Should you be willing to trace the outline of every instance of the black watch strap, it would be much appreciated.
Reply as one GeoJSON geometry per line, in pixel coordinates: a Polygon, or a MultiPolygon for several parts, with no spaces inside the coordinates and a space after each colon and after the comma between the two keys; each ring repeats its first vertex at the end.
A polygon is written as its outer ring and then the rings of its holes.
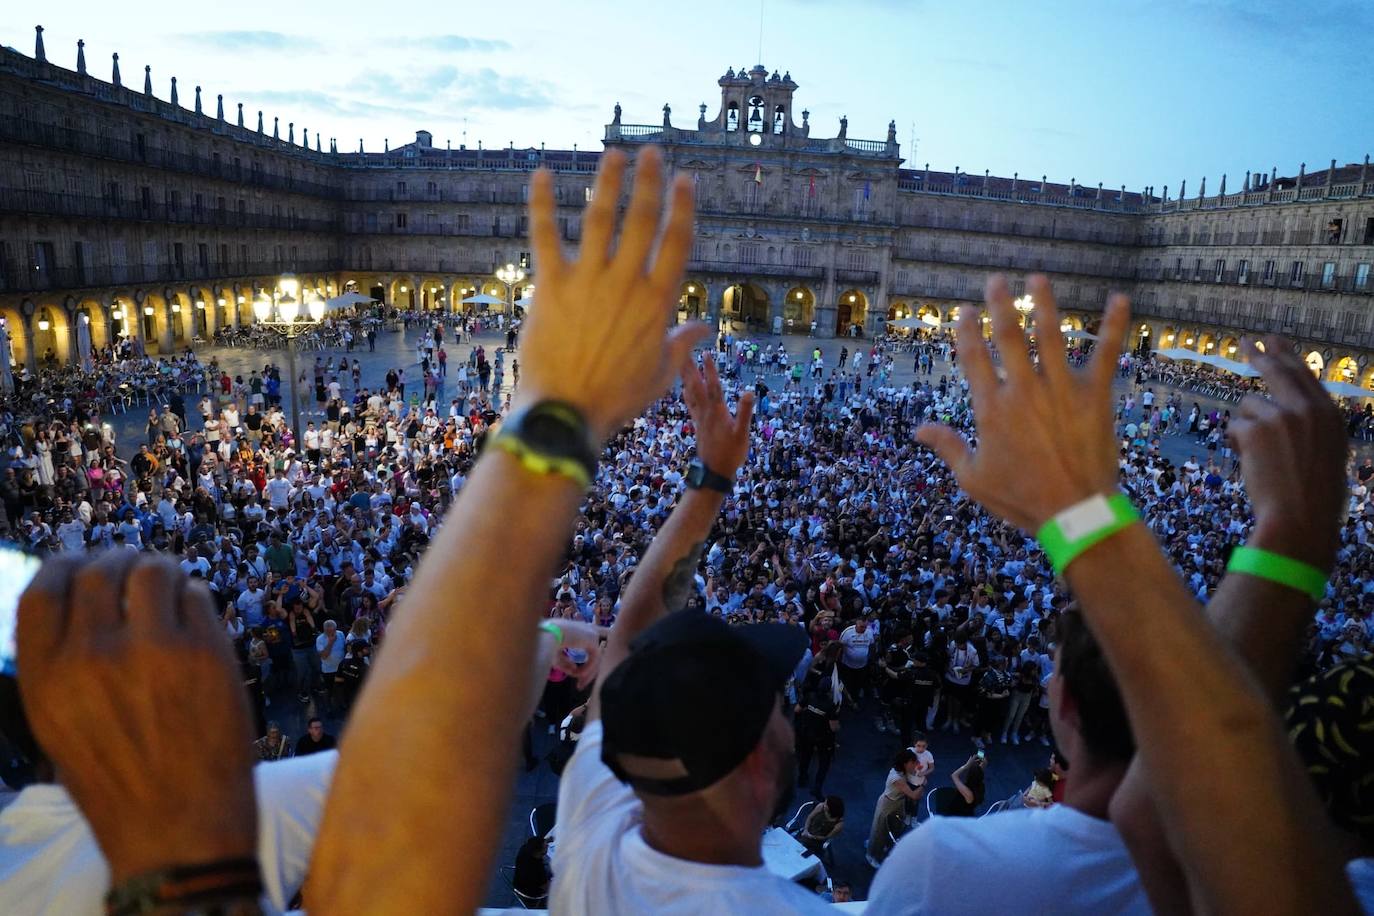
{"type": "Polygon", "coordinates": [[[686,477],[686,485],[692,489],[711,489],[726,495],[733,493],[734,485],[732,480],[714,471],[698,458],[694,458],[690,463],[686,477]]]}

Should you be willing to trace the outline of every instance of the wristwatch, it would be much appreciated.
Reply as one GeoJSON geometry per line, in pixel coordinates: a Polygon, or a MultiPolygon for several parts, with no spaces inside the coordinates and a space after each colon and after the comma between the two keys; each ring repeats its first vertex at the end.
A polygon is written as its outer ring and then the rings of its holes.
{"type": "Polygon", "coordinates": [[[558,473],[576,480],[584,487],[589,487],[596,474],[597,454],[586,420],[578,409],[562,401],[546,400],[531,405],[515,412],[505,418],[491,444],[515,456],[527,468],[538,473],[558,473]]]}
{"type": "Polygon", "coordinates": [[[712,470],[699,458],[694,458],[688,465],[685,481],[688,488],[693,489],[700,489],[704,488],[714,490],[726,495],[733,493],[733,482],[728,478],[712,470]]]}

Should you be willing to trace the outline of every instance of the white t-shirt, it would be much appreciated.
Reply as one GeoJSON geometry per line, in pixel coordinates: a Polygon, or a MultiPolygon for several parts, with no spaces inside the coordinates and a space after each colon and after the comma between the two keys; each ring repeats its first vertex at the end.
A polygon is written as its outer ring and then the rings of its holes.
{"type": "Polygon", "coordinates": [[[1045,809],[1023,809],[980,819],[936,817],[902,838],[877,872],[870,893],[866,916],[937,914],[983,914],[1000,912],[1074,914],[1151,914],[1148,901],[1128,852],[1115,827],[1063,804],[1045,809]]]}
{"type": "Polygon", "coordinates": [[[846,628],[840,635],[840,641],[843,646],[841,661],[848,668],[861,668],[867,665],[868,661],[870,648],[875,640],[875,629],[870,623],[863,633],[859,633],[856,627],[852,625],[846,628]]]}
{"type": "Polygon", "coordinates": [[[714,916],[798,913],[833,914],[833,910],[818,896],[760,867],[710,865],[674,858],[649,847],[640,830],[642,806],[630,788],[619,781],[601,761],[602,725],[598,720],[585,728],[560,781],[550,912],[595,916],[696,914],[708,909],[714,916]]]}
{"type": "MultiPolygon", "coordinates": [[[[28,786],[0,814],[0,913],[10,916],[57,914],[64,916],[102,916],[110,881],[109,869],[86,820],[64,788],[50,783],[28,786]]],[[[258,852],[264,887],[264,912],[283,912],[305,878],[326,795],[339,755],[332,751],[258,765],[254,770],[258,816],[258,852]]]]}

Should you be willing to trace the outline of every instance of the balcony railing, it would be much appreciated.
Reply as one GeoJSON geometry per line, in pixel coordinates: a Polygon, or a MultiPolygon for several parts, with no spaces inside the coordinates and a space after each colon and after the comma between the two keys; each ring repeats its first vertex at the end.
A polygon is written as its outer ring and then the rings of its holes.
{"type": "Polygon", "coordinates": [[[302,273],[322,273],[333,272],[339,269],[337,260],[284,259],[277,261],[273,260],[219,265],[181,264],[171,263],[81,267],[73,266],[39,269],[32,267],[21,269],[12,263],[0,264],[0,291],[22,293],[48,291],[62,291],[190,281],[225,281],[237,278],[271,276],[287,272],[302,273]]]}
{"type": "Polygon", "coordinates": [[[118,219],[143,220],[164,223],[206,225],[239,228],[326,232],[339,232],[342,224],[337,217],[317,218],[288,215],[253,213],[211,207],[151,201],[145,203],[140,199],[101,197],[64,192],[36,191],[14,188],[0,188],[0,212],[25,213],[43,216],[62,216],[95,219],[118,219]]]}
{"type": "MultiPolygon", "coordinates": [[[[68,153],[109,159],[173,171],[203,176],[255,186],[332,199],[340,196],[339,186],[234,164],[231,160],[208,158],[198,154],[174,151],[145,142],[141,145],[129,140],[23,118],[0,118],[0,140],[33,145],[68,153]]],[[[261,142],[275,144],[267,150],[313,160],[326,166],[325,155],[262,138],[261,142]]],[[[245,148],[245,154],[250,154],[254,149],[245,148]]]]}

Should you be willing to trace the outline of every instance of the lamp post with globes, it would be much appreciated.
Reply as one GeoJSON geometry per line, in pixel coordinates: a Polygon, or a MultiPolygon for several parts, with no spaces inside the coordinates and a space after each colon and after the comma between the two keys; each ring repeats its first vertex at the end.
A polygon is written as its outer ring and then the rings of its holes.
{"type": "Polygon", "coordinates": [[[296,340],[301,334],[318,326],[324,318],[325,303],[317,296],[310,296],[306,306],[306,315],[301,315],[301,306],[308,294],[300,288],[294,276],[286,274],[270,290],[264,289],[252,304],[257,324],[272,329],[283,336],[287,353],[289,378],[288,387],[291,404],[291,419],[294,449],[301,449],[300,410],[296,372],[296,340]]]}
{"type": "Polygon", "coordinates": [[[509,263],[503,267],[498,269],[495,273],[496,278],[507,287],[508,314],[513,320],[514,316],[515,287],[526,278],[525,271],[511,263],[509,263]]]}

